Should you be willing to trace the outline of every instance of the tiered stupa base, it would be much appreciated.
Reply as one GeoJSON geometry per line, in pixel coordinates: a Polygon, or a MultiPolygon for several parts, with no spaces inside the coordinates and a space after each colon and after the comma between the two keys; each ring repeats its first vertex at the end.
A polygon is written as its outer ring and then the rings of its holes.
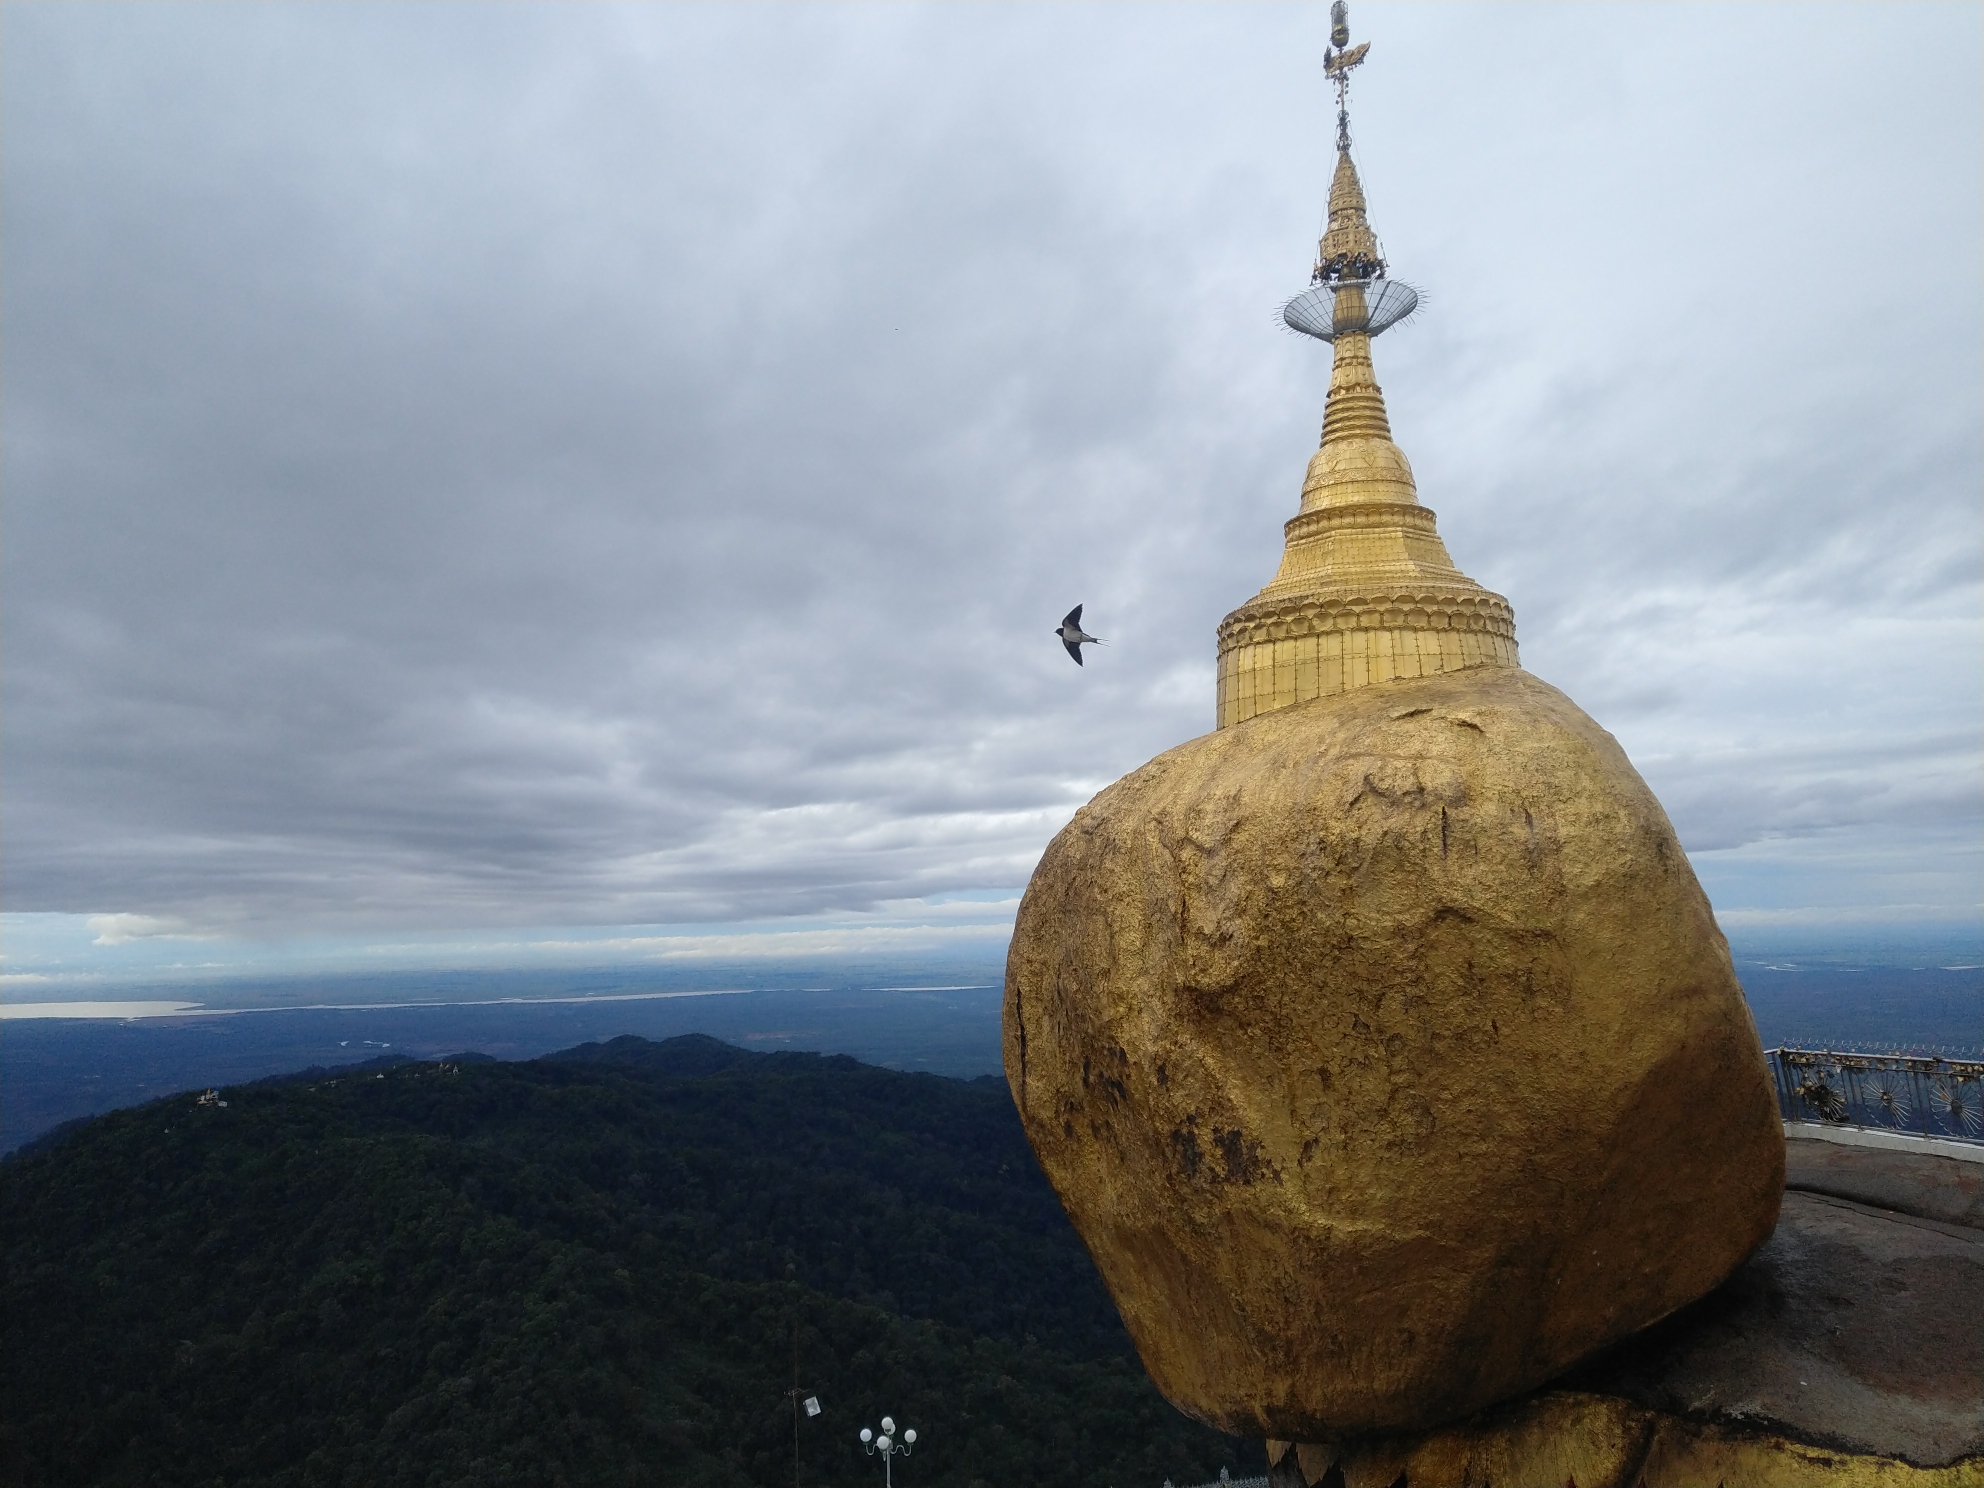
{"type": "Polygon", "coordinates": [[[1257,599],[1229,614],[1219,628],[1218,726],[1224,727],[1292,704],[1396,679],[1430,676],[1480,666],[1519,666],[1513,611],[1505,599],[1474,585],[1430,585],[1337,598],[1301,594],[1257,599]]]}

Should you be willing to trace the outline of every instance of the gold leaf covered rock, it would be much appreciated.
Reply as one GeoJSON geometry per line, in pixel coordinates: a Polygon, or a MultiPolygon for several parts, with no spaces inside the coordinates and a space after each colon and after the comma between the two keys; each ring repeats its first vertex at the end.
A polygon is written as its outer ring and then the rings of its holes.
{"type": "Polygon", "coordinates": [[[1665,814],[1615,742],[1562,694],[1515,667],[1485,666],[1292,703],[1173,748],[1101,793],[1051,842],[1022,901],[1006,973],[1005,1067],[1031,1143],[1094,1257],[1157,1386],[1192,1416],[1237,1434],[1305,1441],[1433,1425],[1525,1390],[1712,1289],[1772,1232],[1784,1183],[1783,1137],[1763,1057],[1721,934],[1665,814]]]}

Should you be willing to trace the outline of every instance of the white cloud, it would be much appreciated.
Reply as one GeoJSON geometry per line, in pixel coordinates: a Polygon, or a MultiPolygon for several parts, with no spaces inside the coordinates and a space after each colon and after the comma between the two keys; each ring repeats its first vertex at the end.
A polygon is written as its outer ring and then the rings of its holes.
{"type": "Polygon", "coordinates": [[[93,944],[104,946],[120,946],[142,940],[197,940],[214,938],[194,930],[183,921],[175,918],[133,913],[112,913],[86,916],[86,925],[94,935],[93,944]]]}
{"type": "Polygon", "coordinates": [[[1743,930],[1785,928],[1815,929],[1937,925],[1951,922],[1953,906],[1929,903],[1905,904],[1731,909],[1718,911],[1717,919],[1725,930],[1743,930]]]}

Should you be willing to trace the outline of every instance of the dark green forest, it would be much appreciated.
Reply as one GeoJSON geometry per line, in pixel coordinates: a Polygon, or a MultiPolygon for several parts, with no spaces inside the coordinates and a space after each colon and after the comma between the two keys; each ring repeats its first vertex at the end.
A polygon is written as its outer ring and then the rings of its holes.
{"type": "Polygon", "coordinates": [[[757,1055],[696,1036],[657,1043],[627,1037],[524,1063],[463,1060],[322,1071],[227,1090],[225,1108],[179,1096],[80,1123],[0,1163],[0,1473],[18,1485],[791,1484],[793,1356],[825,1411],[798,1428],[801,1485],[880,1483],[855,1434],[888,1412],[920,1438],[894,1475],[900,1485],[1148,1485],[1259,1471],[1260,1447],[1206,1430],[1167,1405],[1148,1382],[1089,1259],[1032,1158],[1002,1082],[904,1074],[810,1053],[757,1055]]]}

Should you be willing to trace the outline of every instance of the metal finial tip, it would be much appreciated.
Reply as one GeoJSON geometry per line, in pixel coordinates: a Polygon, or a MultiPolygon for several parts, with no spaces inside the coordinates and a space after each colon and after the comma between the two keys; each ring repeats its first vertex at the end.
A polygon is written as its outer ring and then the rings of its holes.
{"type": "Polygon", "coordinates": [[[1347,0],[1334,0],[1331,9],[1331,42],[1335,47],[1342,48],[1348,45],[1349,37],[1347,21],[1347,0]]]}

